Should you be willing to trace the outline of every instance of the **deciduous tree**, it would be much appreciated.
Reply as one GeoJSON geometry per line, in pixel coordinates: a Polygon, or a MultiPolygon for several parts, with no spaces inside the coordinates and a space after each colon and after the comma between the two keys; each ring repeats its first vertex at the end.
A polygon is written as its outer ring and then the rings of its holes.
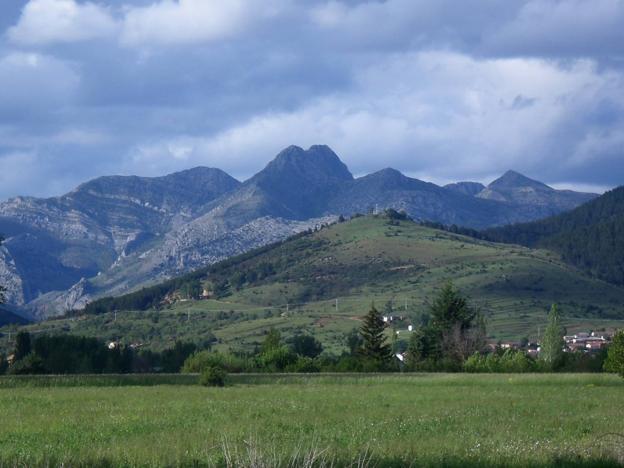
{"type": "Polygon", "coordinates": [[[563,357],[563,349],[565,344],[563,336],[564,332],[559,311],[557,305],[553,303],[549,315],[549,321],[541,344],[540,355],[540,359],[547,370],[555,370],[561,364],[563,357]]]}
{"type": "Polygon", "coordinates": [[[605,370],[617,373],[624,378],[624,330],[621,330],[616,333],[611,344],[608,349],[608,354],[604,366],[605,370]]]}
{"type": "Polygon", "coordinates": [[[323,350],[322,344],[312,336],[308,335],[296,335],[293,340],[293,349],[295,353],[301,356],[312,358],[314,358],[321,354],[323,350]]]}

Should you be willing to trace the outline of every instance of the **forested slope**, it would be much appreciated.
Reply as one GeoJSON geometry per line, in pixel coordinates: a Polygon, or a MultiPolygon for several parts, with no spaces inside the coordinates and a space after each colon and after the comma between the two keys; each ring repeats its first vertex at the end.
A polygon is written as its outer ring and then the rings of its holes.
{"type": "Polygon", "coordinates": [[[602,196],[566,213],[535,222],[513,225],[484,231],[485,237],[492,241],[517,244],[533,247],[547,248],[560,254],[564,260],[602,279],[620,285],[624,285],[624,186],[608,192],[602,196]]]}

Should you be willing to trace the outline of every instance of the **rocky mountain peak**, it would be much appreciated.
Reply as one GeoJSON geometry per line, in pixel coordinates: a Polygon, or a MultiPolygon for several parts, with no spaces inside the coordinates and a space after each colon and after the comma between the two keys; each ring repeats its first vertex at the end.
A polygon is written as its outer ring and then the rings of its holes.
{"type": "Polygon", "coordinates": [[[491,183],[476,196],[480,198],[520,205],[530,205],[536,207],[547,207],[551,215],[563,211],[569,210],[579,205],[596,197],[598,195],[557,190],[541,182],[529,178],[513,170],[509,170],[502,176],[491,183]]]}
{"type": "Polygon", "coordinates": [[[330,147],[323,145],[313,145],[308,150],[292,145],[283,150],[258,174],[252,180],[260,181],[289,178],[303,182],[307,181],[321,183],[336,181],[349,181],[354,178],[347,167],[330,147]]]}
{"type": "Polygon", "coordinates": [[[488,185],[489,189],[500,191],[502,189],[512,189],[525,187],[529,187],[542,190],[548,190],[550,191],[555,190],[543,183],[529,178],[520,173],[513,170],[508,170],[505,174],[488,185]]]}

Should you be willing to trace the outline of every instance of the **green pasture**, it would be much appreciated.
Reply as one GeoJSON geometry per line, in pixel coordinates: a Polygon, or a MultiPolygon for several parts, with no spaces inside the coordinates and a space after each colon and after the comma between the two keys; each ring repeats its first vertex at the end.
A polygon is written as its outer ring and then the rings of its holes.
{"type": "Polygon", "coordinates": [[[80,382],[81,377],[70,377],[76,386],[30,385],[27,379],[8,385],[0,378],[0,466],[225,466],[229,463],[238,466],[302,466],[315,459],[317,466],[544,466],[620,466],[624,459],[624,380],[612,375],[475,375],[402,375],[234,376],[230,387],[206,388],[184,382],[161,385],[141,381],[129,386],[120,386],[116,375],[107,387],[105,376],[96,381],[80,382]]]}

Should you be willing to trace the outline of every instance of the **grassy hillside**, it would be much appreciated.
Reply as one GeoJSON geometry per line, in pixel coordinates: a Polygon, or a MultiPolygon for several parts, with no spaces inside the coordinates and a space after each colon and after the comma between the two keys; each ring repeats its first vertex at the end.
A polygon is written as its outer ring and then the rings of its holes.
{"type": "Polygon", "coordinates": [[[530,223],[513,225],[485,231],[486,237],[497,242],[514,243],[532,247],[546,248],[559,253],[564,260],[595,276],[620,285],[624,285],[624,187],[620,187],[572,211],[547,219],[530,223]]]}
{"type": "Polygon", "coordinates": [[[407,324],[420,322],[428,308],[428,302],[445,282],[451,280],[479,306],[486,315],[491,336],[502,339],[528,337],[535,338],[546,322],[546,313],[553,301],[560,304],[569,328],[609,328],[624,324],[624,289],[590,277],[561,261],[556,254],[545,251],[492,243],[424,227],[409,221],[390,220],[385,217],[362,217],[243,255],[177,280],[118,299],[97,302],[91,309],[102,313],[40,323],[29,327],[32,331],[63,331],[140,343],[157,350],[167,347],[177,338],[198,342],[215,341],[219,348],[252,348],[261,342],[269,327],[277,327],[287,337],[303,331],[313,334],[322,341],[328,350],[342,351],[344,333],[356,327],[372,302],[405,319],[394,323],[400,339],[407,336],[407,324]],[[207,288],[219,296],[209,300],[182,300],[155,308],[164,298],[181,297],[198,288],[207,288]]]}

